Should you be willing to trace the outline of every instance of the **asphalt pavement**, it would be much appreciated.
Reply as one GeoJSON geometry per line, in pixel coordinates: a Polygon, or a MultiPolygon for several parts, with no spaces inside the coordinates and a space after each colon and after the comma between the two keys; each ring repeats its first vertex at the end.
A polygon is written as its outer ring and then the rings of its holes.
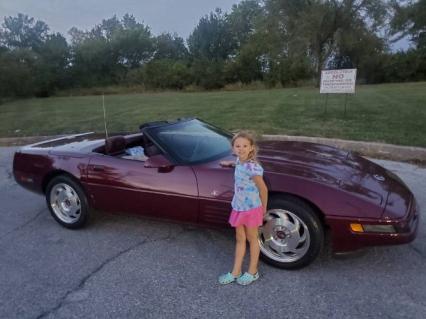
{"type": "Polygon", "coordinates": [[[295,271],[286,271],[260,263],[261,278],[250,286],[244,287],[234,284],[223,286],[217,285],[217,276],[231,269],[234,246],[233,233],[229,230],[213,230],[151,220],[135,216],[97,213],[88,227],[80,230],[68,230],[56,223],[49,213],[44,198],[25,190],[16,184],[12,176],[12,158],[15,147],[0,147],[0,318],[264,318],[424,318],[426,313],[426,222],[424,217],[426,205],[426,168],[404,163],[381,160],[375,161],[393,171],[403,179],[415,194],[422,211],[417,240],[407,245],[369,248],[359,253],[337,258],[326,248],[315,262],[306,268],[295,271]]]}

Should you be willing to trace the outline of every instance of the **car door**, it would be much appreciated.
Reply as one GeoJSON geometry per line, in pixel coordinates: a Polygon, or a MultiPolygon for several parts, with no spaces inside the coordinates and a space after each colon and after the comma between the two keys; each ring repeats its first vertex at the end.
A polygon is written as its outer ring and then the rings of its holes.
{"type": "Polygon", "coordinates": [[[234,168],[220,166],[220,160],[235,160],[235,157],[229,156],[230,157],[203,164],[193,166],[194,171],[197,178],[199,191],[199,200],[200,210],[198,222],[202,224],[207,224],[219,226],[228,225],[228,220],[231,210],[231,203],[234,191],[234,168]]]}
{"type": "Polygon", "coordinates": [[[88,167],[88,188],[92,205],[99,210],[136,213],[196,223],[198,211],[198,191],[195,175],[191,167],[185,166],[175,166],[167,170],[162,170],[144,167],[144,161],[127,159],[99,154],[95,154],[91,157],[88,167]]]}

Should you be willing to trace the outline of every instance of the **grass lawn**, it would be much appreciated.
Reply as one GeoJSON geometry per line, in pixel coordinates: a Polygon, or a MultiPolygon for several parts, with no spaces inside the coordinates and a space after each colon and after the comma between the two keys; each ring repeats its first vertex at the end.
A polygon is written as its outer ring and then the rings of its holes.
{"type": "MultiPolygon", "coordinates": [[[[139,124],[147,121],[185,117],[198,117],[211,123],[230,130],[241,129],[252,129],[259,133],[331,137],[354,140],[375,141],[395,144],[426,147],[426,82],[358,86],[356,94],[348,96],[346,116],[344,112],[345,95],[328,95],[327,112],[325,112],[325,95],[319,95],[319,89],[309,88],[298,88],[228,92],[224,91],[190,93],[174,92],[116,95],[105,95],[108,131],[112,132],[116,131],[137,131],[139,124]]],[[[0,137],[46,135],[92,131],[103,131],[102,96],[74,96],[69,97],[35,98],[12,101],[0,105],[0,137]]]]}

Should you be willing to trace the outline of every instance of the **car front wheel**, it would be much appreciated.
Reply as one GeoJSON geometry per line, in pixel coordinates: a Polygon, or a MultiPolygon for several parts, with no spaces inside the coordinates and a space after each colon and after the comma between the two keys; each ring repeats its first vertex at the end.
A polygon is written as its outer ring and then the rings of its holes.
{"type": "Polygon", "coordinates": [[[259,240],[261,252],[261,258],[266,262],[276,267],[287,269],[295,269],[304,267],[311,263],[319,254],[323,245],[324,239],[324,231],[321,222],[313,209],[303,201],[295,197],[286,196],[282,197],[271,198],[268,204],[268,209],[262,225],[259,230],[259,240]]]}
{"type": "Polygon", "coordinates": [[[89,219],[89,208],[86,196],[81,186],[71,178],[65,175],[61,175],[54,178],[50,181],[46,189],[46,200],[50,211],[55,220],[64,227],[74,229],[83,227],[89,219]]]}

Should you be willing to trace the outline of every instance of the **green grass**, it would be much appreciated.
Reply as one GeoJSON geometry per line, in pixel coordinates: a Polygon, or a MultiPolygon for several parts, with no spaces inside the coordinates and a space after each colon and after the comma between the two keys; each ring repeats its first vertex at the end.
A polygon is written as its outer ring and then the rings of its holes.
{"type": "MultiPolygon", "coordinates": [[[[318,89],[310,88],[299,88],[227,92],[223,91],[187,93],[172,92],[117,95],[105,95],[108,128],[109,132],[118,131],[136,131],[139,125],[147,121],[195,116],[229,130],[243,129],[251,129],[264,134],[280,134],[331,137],[354,140],[375,141],[396,144],[426,147],[426,82],[358,86],[356,94],[348,96],[346,116],[344,113],[345,95],[328,95],[327,112],[325,112],[325,95],[320,95],[318,89]]],[[[0,105],[0,137],[46,135],[92,131],[103,131],[102,96],[74,96],[66,97],[39,98],[10,101],[0,105]]]]}

